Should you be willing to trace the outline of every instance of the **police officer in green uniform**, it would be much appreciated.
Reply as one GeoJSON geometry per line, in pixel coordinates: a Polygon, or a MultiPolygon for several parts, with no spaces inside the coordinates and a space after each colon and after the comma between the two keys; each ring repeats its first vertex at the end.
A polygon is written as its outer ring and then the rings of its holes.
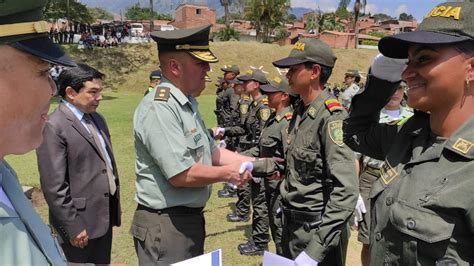
{"type": "Polygon", "coordinates": [[[133,118],[136,158],[136,199],[138,206],[133,219],[131,230],[140,265],[167,265],[203,254],[205,235],[205,227],[203,209],[211,193],[211,184],[218,182],[230,182],[239,186],[251,178],[248,172],[239,173],[240,163],[250,159],[224,149],[217,148],[200,115],[196,99],[205,87],[205,77],[210,68],[209,64],[218,60],[209,49],[209,37],[210,25],[198,28],[152,33],[152,37],[158,44],[159,58],[162,74],[162,83],[143,98],[136,110],[133,118]]]}
{"type": "MultiPolygon", "coordinates": [[[[287,143],[285,176],[280,187],[283,206],[282,247],[284,256],[295,260],[296,265],[344,265],[348,236],[348,222],[353,212],[358,197],[358,182],[356,173],[354,152],[342,141],[342,122],[346,115],[344,108],[324,86],[330,76],[336,60],[331,48],[321,40],[302,38],[294,46],[289,57],[273,62],[276,67],[289,68],[287,75],[290,86],[300,96],[301,101],[294,113],[290,123],[287,143]]],[[[254,163],[255,176],[266,167],[261,166],[270,160],[260,160],[254,163]]]]}
{"type": "MultiPolygon", "coordinates": [[[[369,236],[370,224],[370,208],[369,193],[373,183],[377,180],[384,162],[370,157],[366,155],[362,155],[361,159],[361,174],[359,177],[359,183],[360,193],[364,206],[364,210],[356,211],[356,215],[358,226],[358,241],[362,243],[363,247],[361,253],[362,266],[368,265],[369,250],[370,240],[369,236]]],[[[414,114],[410,107],[400,105],[407,85],[404,81],[396,91],[391,97],[389,101],[381,111],[380,114],[379,123],[395,125],[401,126],[404,123],[414,114]]]]}
{"type": "Polygon", "coordinates": [[[17,176],[15,172],[4,159],[9,154],[23,154],[38,147],[42,140],[42,132],[47,120],[47,114],[51,98],[56,94],[56,87],[49,74],[49,63],[66,66],[75,66],[74,62],[61,51],[48,37],[48,31],[47,22],[43,20],[43,15],[42,11],[46,1],[21,1],[5,0],[0,2],[0,107],[0,239],[0,265],[66,265],[66,260],[55,237],[55,233],[46,225],[35,211],[31,203],[25,196],[17,176]]]}
{"type": "Polygon", "coordinates": [[[474,261],[474,197],[473,193],[474,181],[474,25],[474,2],[447,2],[434,7],[415,31],[382,38],[379,44],[380,54],[373,60],[367,84],[363,92],[354,97],[349,117],[344,123],[344,141],[354,149],[385,162],[381,170],[379,179],[374,183],[369,196],[372,204],[370,245],[370,265],[472,265],[474,261]],[[379,112],[397,88],[401,79],[408,83],[408,105],[415,109],[414,115],[402,125],[378,124],[379,112]]]}
{"type": "Polygon", "coordinates": [[[145,91],[144,95],[148,94],[148,93],[156,87],[160,83],[161,79],[161,71],[159,70],[155,70],[151,72],[149,78],[149,86],[147,90],[145,91]]]}
{"type": "Polygon", "coordinates": [[[226,127],[230,124],[231,116],[231,99],[235,94],[233,89],[233,85],[230,81],[235,79],[240,73],[240,68],[236,65],[228,65],[220,69],[224,72],[223,80],[221,80],[219,88],[217,89],[216,104],[216,108],[215,112],[219,128],[220,127],[226,127]]]}
{"type": "MultiPolygon", "coordinates": [[[[261,86],[262,92],[267,95],[269,102],[269,107],[275,109],[262,131],[258,146],[242,153],[255,157],[275,157],[284,160],[284,152],[287,145],[288,124],[292,117],[293,109],[291,105],[291,91],[287,79],[283,76],[279,76],[269,81],[269,84],[265,84],[261,86]]],[[[282,254],[281,241],[282,223],[281,219],[282,215],[281,210],[281,198],[279,188],[281,181],[264,178],[263,180],[265,188],[265,195],[272,238],[275,244],[277,254],[282,254]]],[[[255,253],[260,254],[264,251],[256,249],[256,245],[249,245],[245,247],[245,253],[255,253]]]]}

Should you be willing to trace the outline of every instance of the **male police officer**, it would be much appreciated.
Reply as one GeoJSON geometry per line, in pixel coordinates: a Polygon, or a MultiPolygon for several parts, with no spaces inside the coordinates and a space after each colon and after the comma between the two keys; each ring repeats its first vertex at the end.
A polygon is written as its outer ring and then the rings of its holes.
{"type": "Polygon", "coordinates": [[[248,158],[224,149],[220,149],[216,147],[199,113],[196,99],[205,87],[205,77],[209,69],[209,64],[218,60],[209,49],[209,37],[210,25],[198,28],[152,33],[152,38],[157,42],[162,73],[162,83],[142,99],[134,114],[134,129],[136,160],[136,199],[138,203],[131,229],[140,265],[167,265],[202,254],[204,247],[205,231],[203,209],[210,195],[212,183],[227,181],[239,186],[250,178],[249,172],[239,173],[240,163],[248,158]]]}
{"type": "MultiPolygon", "coordinates": [[[[346,112],[330,92],[324,89],[324,85],[332,72],[336,59],[330,47],[322,41],[315,39],[301,39],[295,45],[289,57],[273,62],[276,67],[289,68],[287,75],[291,88],[300,95],[301,100],[289,125],[288,148],[286,154],[286,176],[280,187],[284,211],[282,245],[284,256],[295,259],[296,265],[345,265],[345,250],[347,246],[347,223],[352,214],[357,201],[358,189],[354,152],[343,143],[342,135],[342,120],[346,116],[346,112]],[[304,224],[309,222],[310,227],[304,228],[304,224]]],[[[259,171],[260,165],[269,160],[260,160],[253,165],[256,176],[259,171]]]]}
{"type": "Polygon", "coordinates": [[[161,79],[161,71],[159,70],[155,70],[151,72],[149,78],[149,86],[147,90],[145,91],[144,95],[148,94],[148,93],[156,87],[160,83],[161,79]]]}
{"type": "Polygon", "coordinates": [[[47,22],[43,20],[42,10],[46,0],[28,1],[2,0],[0,4],[0,98],[0,234],[0,265],[65,265],[66,261],[50,229],[46,226],[23,193],[20,183],[13,169],[3,160],[6,155],[13,154],[23,154],[37,147],[42,141],[42,131],[48,119],[49,104],[52,96],[56,93],[56,87],[49,74],[49,63],[70,66],[76,66],[48,37],[47,28],[47,22]]]}

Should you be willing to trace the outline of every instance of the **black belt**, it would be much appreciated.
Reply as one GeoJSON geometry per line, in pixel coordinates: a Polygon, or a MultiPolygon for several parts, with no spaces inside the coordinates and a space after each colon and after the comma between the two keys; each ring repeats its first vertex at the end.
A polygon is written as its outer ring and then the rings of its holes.
{"type": "Polygon", "coordinates": [[[322,217],[322,212],[316,211],[303,211],[292,209],[285,207],[283,207],[284,217],[289,220],[289,222],[303,225],[305,223],[310,222],[316,222],[321,221],[322,217]]]}
{"type": "Polygon", "coordinates": [[[162,209],[154,209],[138,204],[137,209],[138,210],[143,210],[154,213],[161,214],[198,214],[202,213],[203,209],[204,208],[194,208],[182,206],[179,206],[162,209]]]}

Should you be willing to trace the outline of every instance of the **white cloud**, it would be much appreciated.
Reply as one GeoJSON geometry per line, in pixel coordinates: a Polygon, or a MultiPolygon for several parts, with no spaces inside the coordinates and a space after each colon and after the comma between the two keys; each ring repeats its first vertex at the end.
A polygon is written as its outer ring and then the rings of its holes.
{"type": "Polygon", "coordinates": [[[374,14],[380,13],[379,12],[378,7],[374,4],[367,4],[365,8],[365,13],[369,13],[373,15],[374,14]]]}
{"type": "Polygon", "coordinates": [[[402,13],[408,13],[408,6],[404,4],[403,4],[399,6],[398,7],[396,10],[394,15],[398,16],[402,13]]]}
{"type": "Polygon", "coordinates": [[[338,2],[333,0],[321,0],[317,1],[313,0],[291,0],[291,7],[300,7],[309,8],[314,10],[321,9],[321,11],[326,12],[332,12],[336,10],[337,8],[338,2]]]}

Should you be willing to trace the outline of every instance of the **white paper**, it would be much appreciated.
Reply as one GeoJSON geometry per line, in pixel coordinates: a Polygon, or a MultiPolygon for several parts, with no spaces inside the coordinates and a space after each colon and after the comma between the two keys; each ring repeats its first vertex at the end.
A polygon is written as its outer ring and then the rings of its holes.
{"type": "Polygon", "coordinates": [[[202,266],[221,266],[222,264],[222,253],[221,249],[219,249],[193,258],[182,261],[177,263],[171,264],[171,266],[193,266],[197,265],[202,266]]]}
{"type": "Polygon", "coordinates": [[[264,254],[263,258],[263,262],[262,266],[295,266],[295,262],[294,261],[276,254],[269,252],[265,251],[264,254]]]}

